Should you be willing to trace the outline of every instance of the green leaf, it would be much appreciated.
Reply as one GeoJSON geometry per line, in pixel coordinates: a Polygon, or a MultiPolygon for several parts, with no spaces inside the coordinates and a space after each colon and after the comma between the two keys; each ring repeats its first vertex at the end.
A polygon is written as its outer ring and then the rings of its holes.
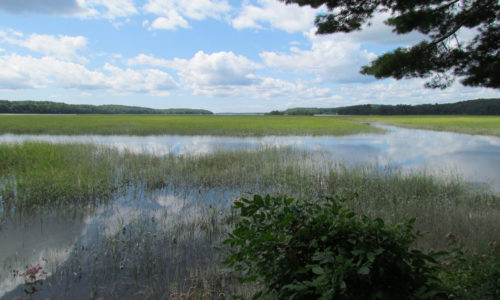
{"type": "Polygon", "coordinates": [[[258,206],[264,206],[264,201],[261,196],[257,195],[255,195],[254,198],[254,204],[258,206]]]}
{"type": "Polygon", "coordinates": [[[370,271],[369,267],[365,266],[361,267],[357,272],[358,274],[363,275],[367,275],[371,272],[370,271]]]}
{"type": "Polygon", "coordinates": [[[376,255],[375,257],[375,253],[371,252],[369,252],[367,253],[367,257],[369,261],[370,262],[372,262],[370,263],[374,262],[376,255]]]}
{"type": "Polygon", "coordinates": [[[322,268],[318,265],[314,266],[313,265],[312,272],[317,275],[321,275],[325,273],[324,272],[323,268],[322,268]]]}
{"type": "Polygon", "coordinates": [[[357,249],[352,251],[351,250],[351,254],[355,256],[359,256],[359,255],[364,253],[367,252],[363,249],[357,249]]]}

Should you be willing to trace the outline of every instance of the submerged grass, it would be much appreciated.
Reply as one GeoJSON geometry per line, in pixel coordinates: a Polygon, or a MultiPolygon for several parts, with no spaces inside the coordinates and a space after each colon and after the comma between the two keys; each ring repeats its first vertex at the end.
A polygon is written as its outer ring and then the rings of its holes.
{"type": "Polygon", "coordinates": [[[349,116],[344,118],[365,121],[376,122],[381,124],[392,125],[409,128],[422,129],[441,131],[450,131],[459,133],[463,133],[475,135],[483,135],[500,136],[500,116],[349,116]]]}
{"type": "Polygon", "coordinates": [[[371,126],[337,118],[328,117],[296,116],[253,116],[249,115],[227,116],[216,115],[204,116],[200,115],[190,116],[165,115],[34,115],[0,115],[0,134],[8,133],[17,134],[39,134],[72,135],[94,134],[99,135],[209,135],[242,136],[289,135],[333,135],[338,136],[362,133],[380,133],[384,131],[371,126]]]}

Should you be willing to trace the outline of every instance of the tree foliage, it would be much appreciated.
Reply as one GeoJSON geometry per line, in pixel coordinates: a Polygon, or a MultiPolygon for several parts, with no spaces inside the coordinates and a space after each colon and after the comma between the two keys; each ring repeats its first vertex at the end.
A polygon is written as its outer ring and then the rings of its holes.
{"type": "Polygon", "coordinates": [[[26,114],[213,114],[210,111],[201,109],[190,109],[186,108],[170,109],[155,109],[142,107],[118,105],[101,105],[97,106],[91,105],[82,105],[45,101],[14,101],[0,100],[0,113],[6,113],[15,114],[19,113],[26,114]]]}
{"type": "Polygon", "coordinates": [[[307,5],[316,8],[325,5],[329,12],[318,15],[316,19],[317,33],[322,34],[341,32],[347,33],[362,29],[378,13],[390,13],[390,17],[384,22],[399,34],[406,34],[413,31],[417,31],[427,36],[427,39],[407,48],[399,48],[383,55],[372,61],[370,65],[362,67],[361,73],[381,78],[392,77],[397,79],[417,77],[430,79],[425,86],[433,88],[446,88],[459,76],[463,85],[500,88],[500,2],[496,0],[364,0],[360,1],[350,0],[279,0],[288,3],[296,3],[302,6],[307,5]],[[469,40],[460,39],[460,30],[469,30],[475,36],[469,40]]]}
{"type": "Polygon", "coordinates": [[[369,104],[329,108],[293,108],[282,111],[274,111],[269,114],[278,115],[332,115],[336,114],[343,115],[500,115],[500,99],[477,99],[475,100],[470,100],[453,103],[437,104],[430,104],[408,105],[403,104],[393,105],[387,105],[369,104]]]}

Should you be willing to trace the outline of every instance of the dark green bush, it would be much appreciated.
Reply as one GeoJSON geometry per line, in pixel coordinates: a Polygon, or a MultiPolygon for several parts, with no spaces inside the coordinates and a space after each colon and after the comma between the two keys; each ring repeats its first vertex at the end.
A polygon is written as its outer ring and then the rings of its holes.
{"type": "Polygon", "coordinates": [[[346,199],[330,198],[317,202],[297,200],[285,197],[263,197],[256,195],[253,200],[243,199],[234,203],[233,208],[239,212],[233,231],[225,242],[229,247],[230,256],[225,262],[230,268],[240,274],[240,279],[247,282],[258,281],[263,288],[253,298],[290,299],[446,299],[447,295],[439,281],[434,275],[439,272],[439,264],[433,257],[411,248],[417,237],[413,229],[413,220],[404,224],[388,225],[381,220],[358,216],[344,205],[346,199]]]}

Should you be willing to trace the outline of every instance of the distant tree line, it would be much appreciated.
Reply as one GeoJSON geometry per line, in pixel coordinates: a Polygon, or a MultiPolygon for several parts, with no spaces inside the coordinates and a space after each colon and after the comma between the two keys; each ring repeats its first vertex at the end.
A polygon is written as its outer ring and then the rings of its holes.
{"type": "Polygon", "coordinates": [[[114,105],[101,105],[97,106],[93,105],[79,105],[45,101],[14,101],[0,100],[0,113],[7,113],[14,114],[18,113],[27,114],[214,114],[210,111],[201,109],[190,109],[186,108],[170,109],[156,109],[132,106],[114,105]]]}
{"type": "Polygon", "coordinates": [[[463,101],[454,103],[440,104],[402,105],[404,104],[394,105],[384,105],[372,104],[360,105],[332,108],[293,108],[282,111],[272,111],[267,114],[274,115],[317,115],[321,114],[342,115],[500,115],[500,99],[477,99],[473,100],[463,101]]]}

